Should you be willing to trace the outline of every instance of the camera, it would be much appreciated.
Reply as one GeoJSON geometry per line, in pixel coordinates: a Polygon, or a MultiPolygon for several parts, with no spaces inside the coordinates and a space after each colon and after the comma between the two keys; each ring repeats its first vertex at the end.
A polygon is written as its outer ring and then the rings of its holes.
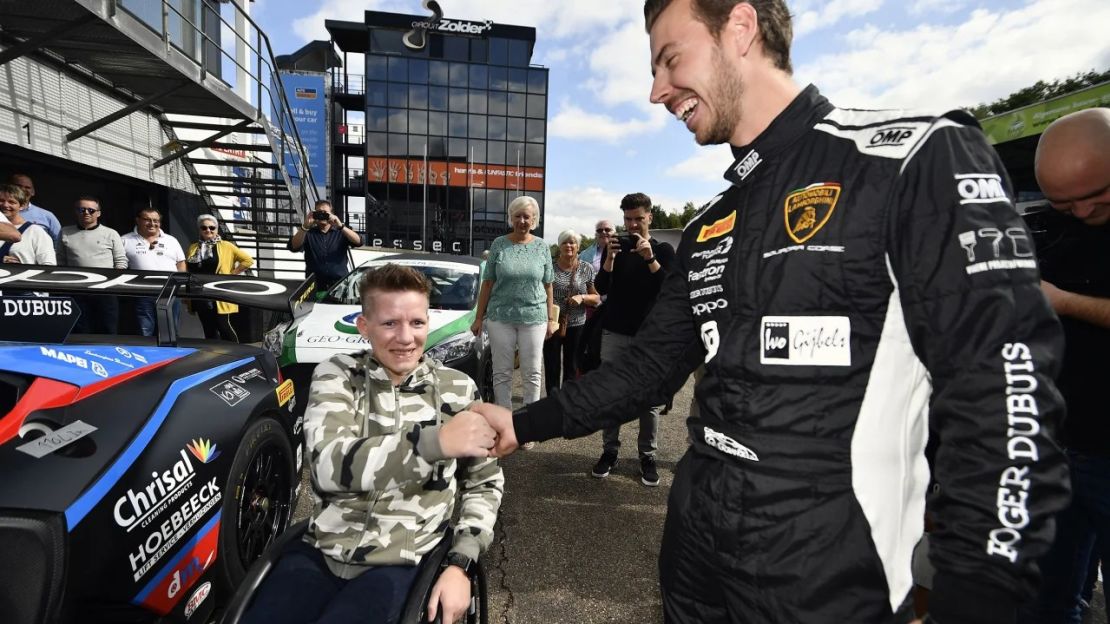
{"type": "Polygon", "coordinates": [[[638,236],[631,234],[627,234],[617,237],[620,247],[621,252],[631,252],[635,250],[639,240],[638,236]]]}
{"type": "Polygon", "coordinates": [[[315,210],[313,213],[313,218],[317,221],[330,221],[330,215],[327,211],[319,210],[315,210]]]}

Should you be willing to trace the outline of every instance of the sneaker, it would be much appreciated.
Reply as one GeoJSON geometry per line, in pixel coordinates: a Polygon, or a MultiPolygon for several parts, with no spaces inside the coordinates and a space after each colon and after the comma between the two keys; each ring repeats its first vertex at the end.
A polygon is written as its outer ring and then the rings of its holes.
{"type": "Polygon", "coordinates": [[[645,456],[641,458],[641,480],[644,485],[652,487],[659,485],[659,477],[657,469],[656,461],[654,457],[645,456]]]}
{"type": "Polygon", "coordinates": [[[607,477],[618,462],[618,458],[616,453],[611,451],[604,451],[600,458],[592,470],[591,475],[596,478],[603,478],[607,477]]]}

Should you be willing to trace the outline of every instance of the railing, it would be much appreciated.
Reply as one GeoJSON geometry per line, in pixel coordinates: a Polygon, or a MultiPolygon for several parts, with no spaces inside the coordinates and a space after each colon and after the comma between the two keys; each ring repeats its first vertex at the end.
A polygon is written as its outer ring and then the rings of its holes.
{"type": "Polygon", "coordinates": [[[160,35],[168,52],[171,46],[198,64],[202,80],[215,77],[236,92],[254,95],[254,102],[246,101],[254,107],[255,121],[261,122],[268,119],[267,138],[281,167],[280,172],[293,195],[292,218],[319,199],[305,150],[292,115],[289,100],[276,70],[276,63],[269,39],[259,26],[234,2],[221,2],[216,10],[209,4],[195,0],[110,0],[111,14],[121,9],[160,35]],[[232,34],[231,41],[224,43],[225,33],[232,34]],[[159,23],[151,23],[155,14],[159,19],[159,23]],[[195,23],[199,14],[201,25],[195,23]]]}
{"type": "Polygon", "coordinates": [[[334,93],[340,94],[361,95],[366,93],[366,83],[365,76],[361,75],[354,75],[332,72],[332,88],[334,93]]]}
{"type": "Polygon", "coordinates": [[[346,169],[342,183],[345,190],[352,191],[356,191],[360,192],[365,190],[367,181],[364,170],[360,169],[346,169]]]}

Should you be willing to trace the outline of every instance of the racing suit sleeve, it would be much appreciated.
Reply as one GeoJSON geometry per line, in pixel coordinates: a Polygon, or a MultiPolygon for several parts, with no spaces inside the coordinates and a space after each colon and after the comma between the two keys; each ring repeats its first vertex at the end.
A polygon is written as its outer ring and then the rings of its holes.
{"type": "Polygon", "coordinates": [[[374,493],[397,487],[399,482],[424,481],[431,475],[435,465],[416,453],[421,431],[420,425],[413,425],[376,435],[365,435],[362,424],[367,420],[365,414],[358,410],[352,378],[359,373],[354,356],[341,355],[320,363],[314,371],[304,418],[304,432],[314,486],[324,493],[374,493]]]}
{"type": "MultiPolygon", "coordinates": [[[[494,527],[504,490],[504,479],[502,471],[496,458],[458,460],[460,487],[461,492],[458,519],[455,526],[451,551],[460,553],[475,561],[491,545],[494,534],[494,527]]],[[[472,388],[471,399],[464,404],[455,406],[460,411],[474,401],[481,401],[477,386],[469,379],[472,388]]]]}
{"type": "Polygon", "coordinates": [[[1054,514],[1068,502],[1067,468],[1053,435],[1065,408],[1054,383],[1063,346],[1060,326],[1041,291],[1030,234],[1012,205],[1008,179],[1000,159],[977,128],[942,117],[932,128],[916,154],[911,154],[892,192],[888,237],[889,262],[913,350],[931,375],[930,431],[939,438],[933,473],[940,492],[928,502],[937,526],[930,536],[931,560],[937,571],[930,600],[930,617],[939,624],[1013,622],[1017,602],[1035,594],[1038,577],[1036,561],[1049,547],[1054,535],[1054,514]]]}
{"type": "MultiPolygon", "coordinates": [[[[686,381],[690,373],[703,362],[705,352],[695,327],[689,301],[687,275],[680,252],[665,272],[664,281],[652,310],[638,332],[627,357],[619,361],[603,362],[600,367],[577,380],[568,382],[549,396],[518,410],[513,417],[514,431],[519,442],[540,441],[562,436],[569,438],[581,437],[607,427],[622,424],[637,417],[639,408],[665,403],[686,381]]],[[[598,283],[606,272],[599,273],[598,283]]]]}

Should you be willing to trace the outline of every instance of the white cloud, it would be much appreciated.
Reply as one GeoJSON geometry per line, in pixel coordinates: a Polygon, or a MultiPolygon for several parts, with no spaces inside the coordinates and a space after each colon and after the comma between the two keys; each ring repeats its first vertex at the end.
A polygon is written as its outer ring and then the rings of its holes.
{"type": "Polygon", "coordinates": [[[797,13],[794,19],[794,32],[796,37],[802,37],[819,29],[831,27],[843,19],[861,16],[879,10],[884,0],[830,0],[819,4],[814,8],[808,8],[815,3],[800,3],[796,9],[797,13]]]}
{"type": "Polygon", "coordinates": [[[966,4],[965,0],[914,0],[908,8],[909,14],[914,16],[919,17],[929,12],[934,12],[942,14],[951,14],[963,9],[966,4]]]}
{"type": "Polygon", "coordinates": [[[1032,0],[1017,10],[975,10],[961,23],[950,26],[922,25],[903,31],[884,31],[869,25],[846,34],[844,40],[850,47],[846,51],[824,55],[798,68],[800,82],[814,81],[837,105],[921,108],[948,108],[992,101],[1039,80],[1052,80],[1094,68],[1110,66],[1110,49],[1102,36],[1082,36],[1082,30],[1101,32],[1097,25],[1110,23],[1110,4],[1102,0],[1032,0]]]}
{"type": "Polygon", "coordinates": [[[674,165],[666,171],[666,175],[670,177],[686,178],[712,182],[723,182],[723,172],[735,161],[729,145],[716,145],[707,147],[698,147],[693,155],[674,165]]]}
{"type": "Polygon", "coordinates": [[[619,119],[606,114],[591,113],[575,105],[563,103],[560,110],[550,121],[548,129],[550,136],[575,140],[589,140],[616,143],[635,135],[655,131],[663,127],[669,116],[663,109],[648,111],[647,116],[643,118],[627,119],[619,119]]]}

